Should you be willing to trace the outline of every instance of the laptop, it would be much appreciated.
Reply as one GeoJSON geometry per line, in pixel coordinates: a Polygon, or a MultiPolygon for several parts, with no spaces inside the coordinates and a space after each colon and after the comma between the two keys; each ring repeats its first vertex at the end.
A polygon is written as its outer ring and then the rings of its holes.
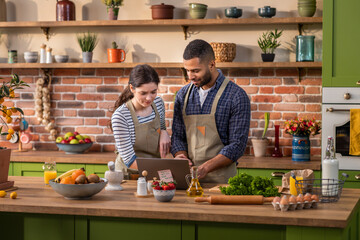
{"type": "Polygon", "coordinates": [[[139,172],[141,174],[143,170],[147,170],[148,174],[146,178],[147,180],[151,180],[155,177],[158,179],[160,179],[158,171],[165,170],[169,169],[171,172],[173,177],[176,182],[176,188],[184,190],[188,188],[185,177],[188,174],[190,174],[190,169],[189,165],[188,160],[182,159],[172,159],[150,158],[142,158],[138,157],[136,159],[139,172]]]}

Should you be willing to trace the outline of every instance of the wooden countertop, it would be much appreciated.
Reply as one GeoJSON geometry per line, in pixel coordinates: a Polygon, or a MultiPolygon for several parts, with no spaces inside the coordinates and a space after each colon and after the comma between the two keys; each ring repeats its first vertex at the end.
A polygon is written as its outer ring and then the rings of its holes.
{"type": "MultiPolygon", "coordinates": [[[[153,198],[136,198],[133,193],[136,191],[136,181],[129,181],[123,184],[124,190],[116,192],[103,190],[90,200],[67,200],[57,193],[50,187],[44,185],[42,177],[9,177],[9,180],[14,180],[17,187],[18,198],[14,200],[8,197],[0,199],[0,211],[5,212],[14,212],[95,216],[115,217],[180,220],[195,221],[205,221],[284,225],[305,226],[339,228],[345,228],[352,216],[359,206],[360,189],[344,189],[339,202],[335,203],[320,203],[317,209],[308,209],[283,212],[279,211],[275,211],[270,203],[263,205],[211,205],[207,203],[195,203],[193,198],[187,197],[184,190],[178,190],[173,200],[168,203],[162,203],[153,198]]],[[[205,193],[210,193],[206,189],[205,193]]]]}
{"type": "MultiPolygon", "coordinates": [[[[40,162],[55,161],[58,163],[77,163],[100,164],[106,164],[110,161],[114,161],[116,157],[115,153],[111,152],[90,152],[82,154],[66,154],[61,151],[40,151],[18,152],[11,152],[11,162],[40,162]]],[[[253,156],[242,156],[238,161],[238,168],[253,168],[276,169],[304,169],[321,170],[321,162],[320,158],[314,159],[308,162],[295,162],[291,160],[291,157],[276,158],[268,157],[262,157],[256,158],[253,156]]]]}

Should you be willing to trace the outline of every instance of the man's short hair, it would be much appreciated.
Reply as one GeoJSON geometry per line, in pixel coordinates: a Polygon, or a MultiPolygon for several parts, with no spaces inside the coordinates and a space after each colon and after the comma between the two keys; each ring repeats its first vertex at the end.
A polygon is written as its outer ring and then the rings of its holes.
{"type": "Polygon", "coordinates": [[[196,40],[191,41],[186,47],[183,54],[183,59],[185,60],[189,60],[195,58],[199,58],[201,63],[205,61],[209,62],[216,59],[215,58],[214,51],[209,43],[205,41],[200,39],[196,39],[196,40]]]}

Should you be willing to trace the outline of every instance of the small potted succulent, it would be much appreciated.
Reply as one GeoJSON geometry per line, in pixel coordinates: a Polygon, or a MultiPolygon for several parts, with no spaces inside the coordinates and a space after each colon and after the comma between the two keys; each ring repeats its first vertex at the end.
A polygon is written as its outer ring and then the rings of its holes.
{"type": "Polygon", "coordinates": [[[277,39],[281,37],[283,30],[279,31],[276,28],[275,31],[270,31],[263,33],[261,37],[259,37],[258,42],[259,47],[262,51],[261,57],[262,57],[263,62],[273,62],[275,57],[274,50],[281,45],[279,40],[277,39]]]}
{"type": "Polygon", "coordinates": [[[265,112],[264,115],[265,124],[263,132],[261,138],[253,138],[251,139],[254,151],[254,156],[257,157],[264,157],[266,154],[266,150],[269,143],[269,141],[267,137],[266,138],[266,133],[269,125],[270,115],[270,113],[269,112],[265,112]]]}
{"type": "Polygon", "coordinates": [[[92,61],[93,51],[96,46],[98,42],[98,39],[97,34],[88,32],[81,35],[77,35],[77,40],[82,50],[83,62],[86,63],[91,63],[92,61]]]}
{"type": "Polygon", "coordinates": [[[126,55],[124,50],[122,49],[118,49],[118,46],[116,42],[114,40],[112,43],[112,48],[108,48],[107,50],[108,58],[108,62],[110,63],[123,62],[125,59],[126,55]]]}
{"type": "Polygon", "coordinates": [[[121,7],[123,0],[102,0],[102,1],[107,7],[107,9],[109,20],[117,20],[118,16],[119,8],[120,5],[121,7]]]}
{"type": "MultiPolygon", "coordinates": [[[[15,132],[13,128],[9,127],[8,123],[9,124],[13,123],[14,114],[19,114],[23,115],[24,114],[21,108],[13,107],[7,107],[10,99],[15,98],[15,90],[19,89],[23,89],[23,87],[29,87],[29,85],[19,79],[19,77],[15,74],[11,76],[11,80],[6,82],[2,80],[2,82],[0,85],[0,110],[2,114],[0,117],[0,136],[6,136],[6,140],[11,140],[15,132]]],[[[0,146],[0,184],[6,182],[7,182],[9,167],[11,150],[0,146]]]]}

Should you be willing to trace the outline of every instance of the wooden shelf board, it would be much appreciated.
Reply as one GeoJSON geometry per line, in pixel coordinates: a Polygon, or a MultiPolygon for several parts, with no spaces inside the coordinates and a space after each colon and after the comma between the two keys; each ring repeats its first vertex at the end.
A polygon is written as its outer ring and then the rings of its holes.
{"type": "Polygon", "coordinates": [[[124,26],[122,27],[137,26],[141,27],[144,26],[181,26],[222,25],[238,25],[261,24],[265,25],[280,24],[311,24],[322,23],[322,17],[300,17],[278,18],[258,18],[218,19],[172,19],[150,20],[104,20],[82,21],[34,21],[4,22],[0,22],[0,28],[10,28],[39,27],[85,27],[83,26],[92,27],[117,27],[124,26]]]}
{"type": "MultiPolygon", "coordinates": [[[[44,69],[51,68],[132,68],[139,64],[145,64],[143,63],[53,63],[49,64],[31,63],[16,63],[12,64],[4,63],[0,63],[0,68],[10,68],[14,69],[19,68],[27,68],[25,69],[34,68],[40,68],[44,69]]],[[[215,64],[219,68],[322,68],[322,62],[229,62],[219,63],[215,64]]],[[[172,62],[168,63],[146,63],[155,68],[183,68],[183,63],[172,62]]]]}

